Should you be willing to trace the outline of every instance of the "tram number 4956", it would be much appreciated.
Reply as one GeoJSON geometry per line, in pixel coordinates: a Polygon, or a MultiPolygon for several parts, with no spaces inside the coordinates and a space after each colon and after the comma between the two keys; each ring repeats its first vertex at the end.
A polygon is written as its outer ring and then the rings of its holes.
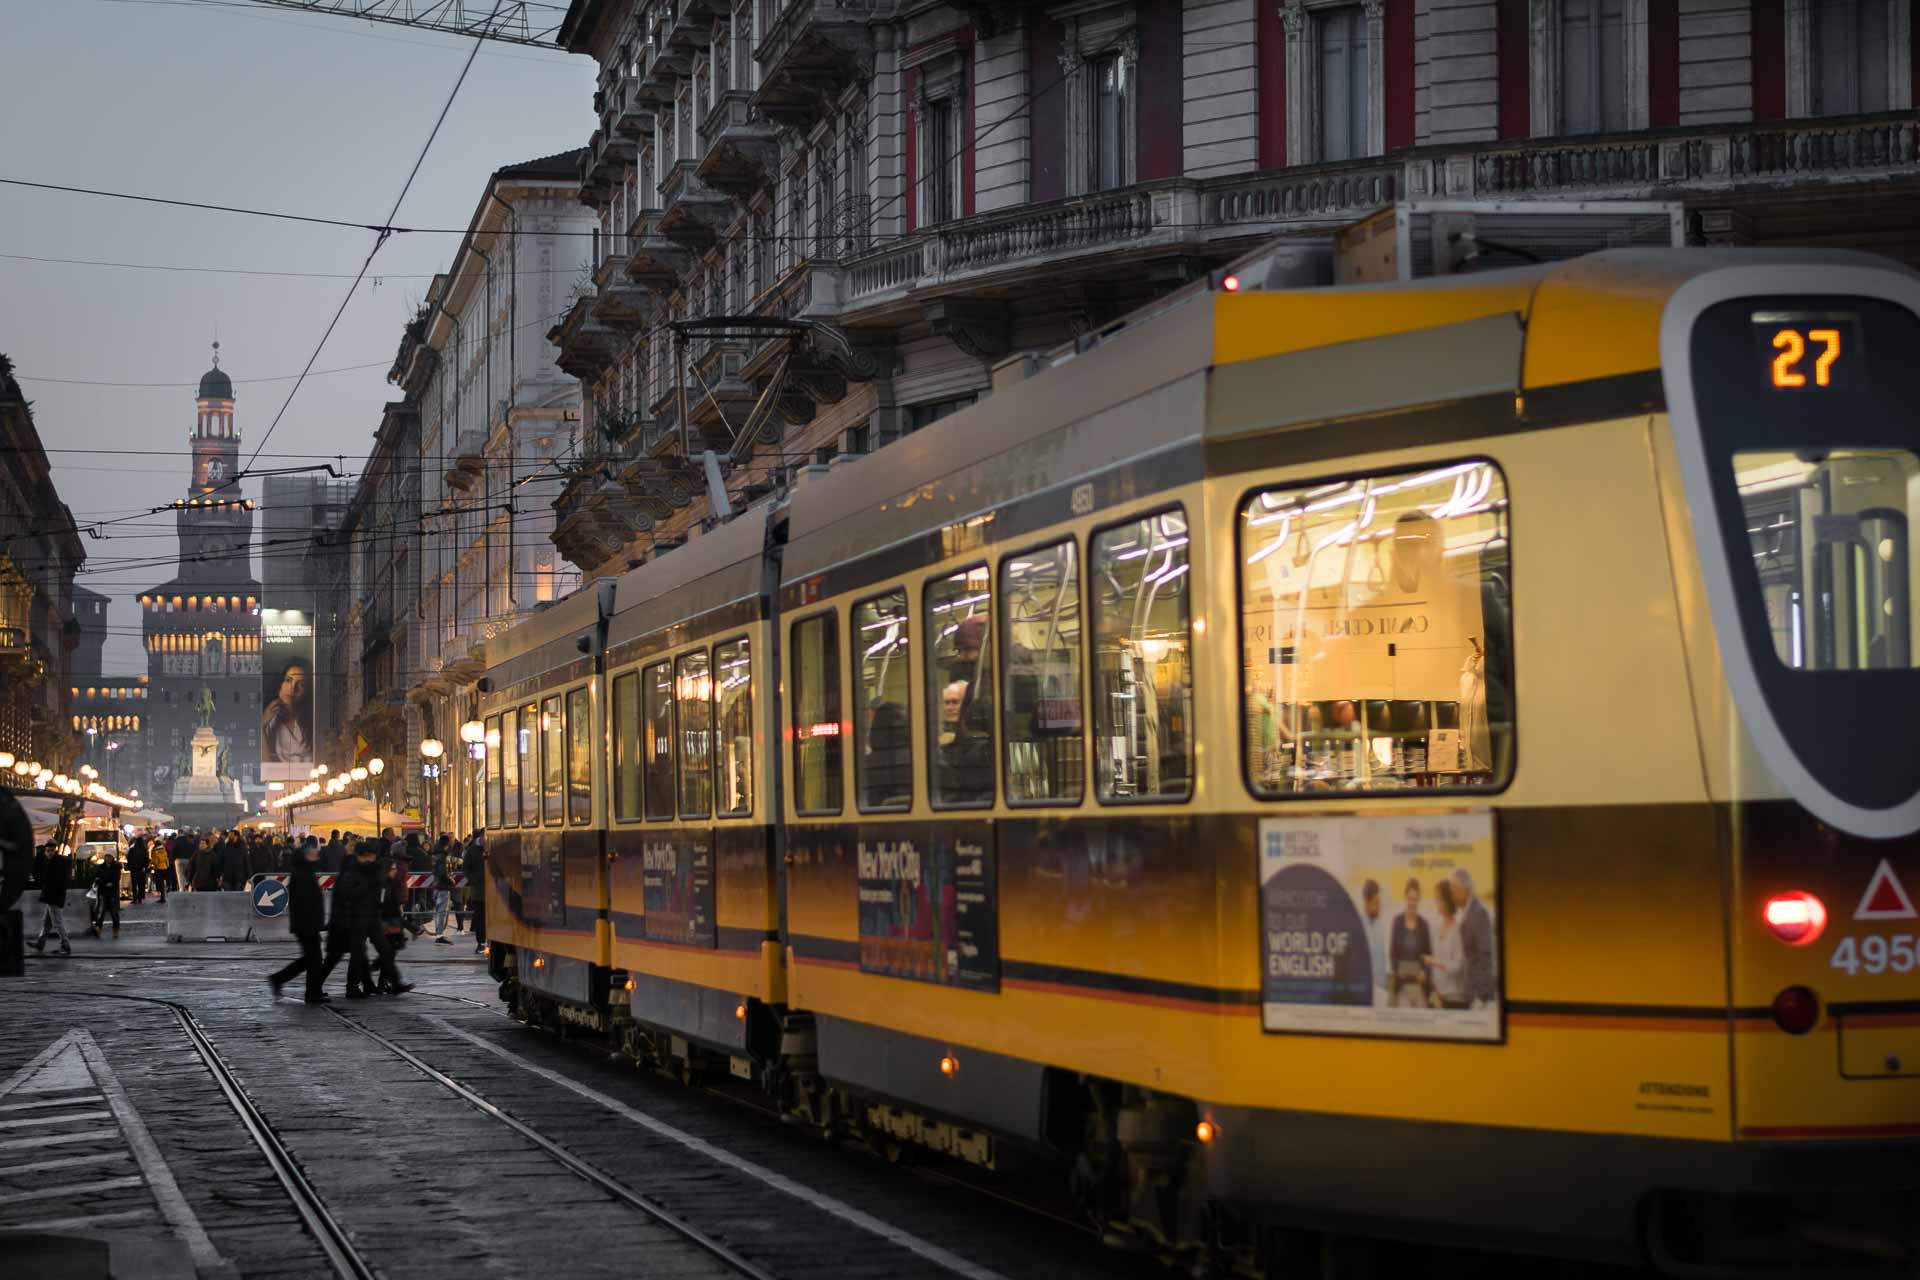
{"type": "Polygon", "coordinates": [[[1874,976],[1890,971],[1902,974],[1912,972],[1920,962],[1920,936],[1898,935],[1890,938],[1879,935],[1871,935],[1857,940],[1852,936],[1842,937],[1830,959],[1830,967],[1842,970],[1851,976],[1863,971],[1874,976]]]}

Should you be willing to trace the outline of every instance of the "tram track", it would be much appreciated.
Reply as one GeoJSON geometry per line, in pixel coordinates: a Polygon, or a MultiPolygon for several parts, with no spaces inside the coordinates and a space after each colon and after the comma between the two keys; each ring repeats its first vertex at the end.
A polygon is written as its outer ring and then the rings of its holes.
{"type": "Polygon", "coordinates": [[[725,1244],[649,1198],[633,1190],[510,1113],[474,1089],[436,1067],[387,1036],[334,1008],[325,1010],[347,1028],[387,1050],[477,1110],[513,1130],[577,1176],[671,1230],[749,1280],[777,1280],[776,1275],[747,1260],[725,1244]]]}
{"type": "Polygon", "coordinates": [[[270,1168],[335,1273],[345,1280],[375,1280],[379,1273],[353,1243],[345,1230],[260,1110],[191,1011],[181,1003],[158,997],[109,992],[64,990],[57,992],[15,991],[10,995],[59,999],[76,997],[141,1003],[166,1009],[172,1016],[270,1168]]]}

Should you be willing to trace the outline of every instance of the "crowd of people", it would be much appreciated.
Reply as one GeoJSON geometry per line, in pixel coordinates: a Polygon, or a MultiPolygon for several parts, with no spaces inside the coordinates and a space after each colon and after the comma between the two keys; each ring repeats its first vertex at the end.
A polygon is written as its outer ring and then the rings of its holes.
{"type": "MultiPolygon", "coordinates": [[[[79,857],[64,845],[46,841],[35,849],[25,889],[38,889],[39,932],[24,941],[39,953],[56,938],[61,956],[73,955],[64,914],[71,893],[87,895],[89,937],[120,936],[122,901],[139,906],[151,893],[164,903],[169,892],[245,891],[262,874],[288,874],[292,933],[329,934],[328,961],[320,962],[315,942],[315,968],[330,969],[341,953],[350,956],[348,995],[402,987],[391,956],[407,939],[423,937],[429,917],[437,944],[450,945],[449,916],[455,933],[467,933],[469,917],[476,952],[484,949],[483,845],[477,833],[462,847],[444,833],[430,847],[416,832],[399,839],[390,826],[377,838],[354,843],[335,829],[324,844],[314,835],[298,838],[258,831],[179,832],[165,837],[134,836],[123,858],[115,846],[87,846],[79,857]],[[351,960],[371,940],[380,956],[381,980],[376,987],[351,960]],[[336,874],[332,926],[313,920],[324,901],[317,876],[336,874]],[[408,889],[410,873],[431,873],[430,888],[408,889]]],[[[318,982],[310,975],[309,994],[318,994],[318,982]]]]}

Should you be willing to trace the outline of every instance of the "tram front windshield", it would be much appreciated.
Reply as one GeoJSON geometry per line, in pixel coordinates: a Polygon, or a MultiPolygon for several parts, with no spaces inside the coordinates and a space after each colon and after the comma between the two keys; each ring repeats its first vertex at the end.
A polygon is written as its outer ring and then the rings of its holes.
{"type": "Polygon", "coordinates": [[[1734,469],[1766,621],[1779,663],[1797,671],[1857,671],[1913,668],[1915,615],[1909,528],[1920,500],[1920,459],[1907,449],[1839,448],[1828,450],[1738,452],[1734,469]]]}

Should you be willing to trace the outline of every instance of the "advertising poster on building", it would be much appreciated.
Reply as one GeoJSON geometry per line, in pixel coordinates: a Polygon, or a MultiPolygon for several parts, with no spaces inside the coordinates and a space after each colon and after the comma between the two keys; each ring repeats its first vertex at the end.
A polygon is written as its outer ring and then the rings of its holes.
{"type": "Polygon", "coordinates": [[[1270,1031],[1486,1041],[1502,1039],[1497,857],[1490,812],[1393,817],[1331,816],[1265,819],[1259,831],[1263,968],[1263,1026],[1270,1031]]]}
{"type": "Polygon", "coordinates": [[[315,764],[313,628],[310,618],[300,610],[262,610],[261,650],[262,708],[260,732],[261,781],[306,782],[315,764]]]}
{"type": "Polygon", "coordinates": [[[862,971],[982,990],[998,990],[998,956],[994,872],[988,825],[955,823],[917,830],[888,827],[865,832],[857,844],[860,960],[862,971]]]}
{"type": "Polygon", "coordinates": [[[648,940],[706,947],[717,945],[714,911],[714,861],[711,840],[701,837],[692,839],[647,839],[642,846],[644,930],[648,940]]]}

